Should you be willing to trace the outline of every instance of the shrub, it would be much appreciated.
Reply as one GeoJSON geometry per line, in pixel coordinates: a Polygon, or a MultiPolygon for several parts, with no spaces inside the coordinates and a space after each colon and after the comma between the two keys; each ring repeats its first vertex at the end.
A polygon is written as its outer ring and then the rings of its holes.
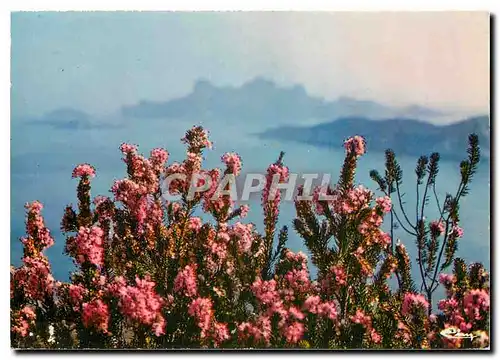
{"type": "MultiPolygon", "coordinates": [[[[18,268],[11,267],[11,342],[15,348],[250,348],[409,349],[485,347],[489,345],[489,296],[488,275],[480,264],[472,264],[468,270],[462,259],[454,259],[453,275],[440,275],[447,297],[439,302],[439,313],[431,313],[429,298],[417,292],[410,271],[410,260],[404,245],[396,243],[391,235],[381,230],[384,216],[392,211],[390,192],[378,198],[369,189],[354,184],[357,159],[366,152],[363,138],[356,136],[345,142],[346,154],[338,183],[333,187],[315,188],[311,201],[295,199],[296,217],[293,222],[294,229],[302,238],[318,271],[316,280],[310,277],[307,255],[293,252],[286,247],[288,227],[277,229],[281,191],[268,180],[262,194],[264,231],[261,235],[253,224],[243,222],[249,207],[237,206],[230,195],[231,183],[220,184],[220,175],[239,176],[242,161],[234,152],[223,156],[224,169],[202,169],[202,152],[211,146],[207,133],[199,126],[186,132],[187,155],[185,161],[167,166],[168,154],[164,149],[154,149],[148,159],[140,155],[136,146],[124,143],[121,148],[128,175],[126,179],[116,181],[111,188],[114,197],[91,197],[91,179],[97,173],[89,164],[79,165],[72,174],[78,181],[78,207],[67,206],[60,227],[67,236],[66,253],[73,258],[76,268],[67,284],[52,278],[49,262],[42,251],[55,243],[44,223],[40,202],[27,203],[26,237],[21,239],[24,246],[23,265],[18,268]],[[214,180],[204,192],[192,193],[190,179],[208,176],[214,180]],[[164,190],[179,195],[180,201],[164,201],[164,190]],[[184,174],[169,183],[166,190],[162,181],[171,174],[184,174]],[[195,210],[202,210],[211,220],[204,221],[193,214],[195,210]],[[389,286],[388,279],[397,277],[397,286],[389,286]],[[472,338],[458,337],[468,333],[472,338]]],[[[285,183],[290,175],[281,155],[267,170],[267,179],[285,183]]],[[[442,224],[429,225],[436,235],[442,224]]],[[[297,196],[306,195],[302,187],[297,196]]]]}

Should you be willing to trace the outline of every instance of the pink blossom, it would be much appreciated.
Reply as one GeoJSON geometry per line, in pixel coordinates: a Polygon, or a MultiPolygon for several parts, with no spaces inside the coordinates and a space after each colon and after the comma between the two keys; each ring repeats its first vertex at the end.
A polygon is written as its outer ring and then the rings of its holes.
{"type": "Polygon", "coordinates": [[[427,311],[429,304],[424,296],[420,294],[406,293],[404,297],[402,308],[402,314],[405,315],[411,314],[412,310],[412,309],[419,308],[424,310],[427,311]]]}
{"type": "Polygon", "coordinates": [[[306,317],[305,316],[299,309],[294,306],[291,306],[288,311],[289,311],[289,314],[296,319],[301,320],[302,320],[306,317]]]}
{"type": "Polygon", "coordinates": [[[41,202],[37,201],[33,201],[33,202],[25,204],[25,208],[30,212],[34,214],[40,214],[41,210],[43,209],[43,205],[41,202]]]}
{"type": "Polygon", "coordinates": [[[77,285],[71,284],[69,286],[69,297],[71,302],[75,305],[76,305],[80,304],[83,299],[85,294],[87,293],[87,288],[86,290],[84,286],[80,285],[77,285]]]}
{"type": "Polygon", "coordinates": [[[249,210],[249,206],[247,205],[241,205],[240,208],[240,218],[245,218],[248,214],[249,210]]]}
{"type": "Polygon", "coordinates": [[[348,154],[352,152],[358,157],[364,154],[365,152],[365,145],[366,147],[365,139],[361,136],[353,136],[355,137],[351,137],[344,142],[344,146],[348,154]]]}
{"type": "Polygon", "coordinates": [[[281,200],[281,194],[279,189],[277,188],[277,184],[286,182],[288,180],[289,172],[288,168],[280,164],[271,164],[267,170],[266,181],[264,189],[262,195],[262,206],[263,206],[265,215],[275,219],[278,213],[278,207],[281,200]]]}
{"type": "Polygon", "coordinates": [[[320,297],[316,295],[311,295],[313,296],[310,296],[305,300],[303,305],[304,309],[310,312],[311,313],[316,314],[318,311],[318,306],[321,302],[321,301],[320,297]]]}
{"type": "Polygon", "coordinates": [[[271,323],[269,317],[265,316],[260,316],[257,320],[255,324],[247,322],[242,323],[238,325],[237,329],[238,331],[238,335],[241,340],[246,340],[252,337],[256,343],[263,341],[266,345],[270,345],[270,339],[272,334],[272,330],[271,323]]]}
{"type": "Polygon", "coordinates": [[[120,151],[124,154],[126,155],[131,154],[135,154],[137,151],[137,146],[135,145],[124,143],[122,143],[120,147],[120,151]]]}
{"type": "Polygon", "coordinates": [[[163,323],[161,316],[161,309],[165,301],[154,291],[155,283],[151,281],[147,275],[143,280],[136,276],[136,286],[126,286],[124,279],[120,278],[115,279],[115,284],[109,287],[109,291],[119,299],[118,303],[121,313],[132,320],[137,321],[142,324],[150,325],[156,333],[161,333],[160,328],[163,323]]]}
{"type": "Polygon", "coordinates": [[[375,344],[379,344],[381,342],[382,338],[380,334],[374,329],[372,329],[370,333],[370,338],[375,344]]]}
{"type": "Polygon", "coordinates": [[[222,157],[221,159],[226,165],[231,174],[235,175],[235,176],[239,175],[240,171],[241,171],[242,165],[241,159],[239,155],[235,153],[225,153],[222,157]]]}
{"type": "Polygon", "coordinates": [[[25,246],[30,248],[33,247],[42,251],[47,248],[52,246],[54,244],[54,240],[51,235],[50,231],[45,225],[43,216],[41,214],[41,210],[43,209],[43,205],[37,201],[33,201],[35,202],[25,204],[25,207],[28,211],[26,222],[26,229],[28,236],[20,239],[25,246]]]}
{"type": "Polygon", "coordinates": [[[92,228],[80,227],[77,237],[75,239],[73,247],[77,260],[80,264],[86,261],[98,266],[103,266],[104,262],[104,232],[99,226],[93,226],[92,228]]]}
{"type": "Polygon", "coordinates": [[[153,323],[152,325],[152,329],[156,336],[158,337],[165,334],[165,330],[166,322],[164,318],[160,315],[158,315],[156,319],[153,323]]]}
{"type": "Polygon", "coordinates": [[[214,325],[213,338],[216,345],[217,346],[221,344],[223,342],[231,338],[230,337],[230,336],[227,324],[223,323],[219,323],[217,321],[214,325]]]}
{"type": "Polygon", "coordinates": [[[332,266],[331,270],[333,273],[335,277],[335,281],[337,285],[341,286],[346,285],[346,281],[347,279],[345,272],[342,266],[332,266]]]}
{"type": "Polygon", "coordinates": [[[89,177],[94,177],[95,175],[95,170],[91,165],[87,164],[80,164],[74,168],[72,175],[73,178],[88,176],[89,177]]]}
{"type": "Polygon", "coordinates": [[[370,328],[371,326],[371,317],[364,314],[364,313],[362,310],[358,309],[354,315],[350,317],[351,321],[356,324],[360,324],[364,326],[366,328],[370,328]]]}
{"type": "Polygon", "coordinates": [[[194,126],[189,130],[187,131],[185,137],[182,138],[181,141],[187,144],[192,148],[198,150],[205,148],[211,148],[212,144],[208,138],[208,132],[200,126],[194,126]]]}
{"type": "Polygon", "coordinates": [[[208,298],[203,298],[199,297],[199,298],[193,300],[190,305],[188,310],[188,314],[196,319],[198,327],[201,329],[201,336],[202,338],[206,337],[211,326],[212,319],[213,315],[212,304],[211,300],[208,298]]]}
{"type": "Polygon", "coordinates": [[[276,302],[280,298],[276,289],[276,281],[274,280],[264,281],[259,278],[252,284],[251,288],[253,292],[257,298],[261,303],[266,305],[270,305],[276,302]]]}
{"type": "Polygon", "coordinates": [[[190,217],[189,220],[188,227],[192,230],[196,232],[202,227],[202,222],[200,218],[198,217],[190,217]]]}
{"type": "Polygon", "coordinates": [[[484,290],[474,289],[465,294],[463,301],[465,314],[471,319],[475,320],[479,320],[483,319],[488,312],[490,308],[490,300],[488,292],[484,290]]]}
{"type": "Polygon", "coordinates": [[[24,257],[23,260],[24,265],[15,271],[14,276],[15,287],[19,289],[23,292],[25,297],[35,300],[39,300],[41,301],[48,297],[52,296],[54,287],[54,279],[50,271],[47,258],[41,257],[33,258],[29,257],[24,257]]]}
{"type": "Polygon", "coordinates": [[[108,327],[109,315],[108,306],[100,298],[89,303],[84,303],[82,309],[83,309],[82,316],[82,321],[85,327],[93,327],[103,332],[103,333],[107,333],[108,327]]]}
{"type": "Polygon", "coordinates": [[[431,233],[435,234],[438,236],[444,233],[445,231],[445,225],[443,221],[434,221],[430,223],[430,225],[431,233]]]}
{"type": "Polygon", "coordinates": [[[178,273],[174,281],[174,291],[178,293],[181,292],[184,296],[191,297],[195,297],[198,292],[196,281],[196,274],[195,270],[196,266],[188,265],[178,273]]]}
{"type": "Polygon", "coordinates": [[[456,279],[454,275],[450,274],[443,274],[443,273],[439,275],[439,282],[442,284],[447,285],[452,284],[456,282],[456,279]]]}
{"type": "Polygon", "coordinates": [[[381,208],[384,213],[388,213],[391,211],[392,205],[391,198],[387,196],[383,196],[385,197],[380,197],[376,199],[376,201],[377,205],[381,208]]]}
{"type": "Polygon", "coordinates": [[[464,232],[462,228],[457,225],[454,225],[452,229],[452,231],[453,235],[457,238],[459,238],[463,237],[464,232]]]}
{"type": "Polygon", "coordinates": [[[253,242],[253,224],[243,224],[240,222],[235,223],[229,230],[229,235],[237,237],[238,241],[238,249],[240,253],[248,253],[251,251],[251,247],[253,242]]]}
{"type": "Polygon", "coordinates": [[[12,321],[11,331],[18,334],[23,337],[26,337],[28,334],[29,326],[33,324],[36,318],[36,314],[32,307],[28,306],[24,306],[15,316],[12,321]]]}
{"type": "Polygon", "coordinates": [[[332,302],[327,302],[320,304],[318,307],[318,315],[327,317],[328,318],[333,321],[337,318],[337,310],[335,304],[332,302]]]}
{"type": "Polygon", "coordinates": [[[156,148],[151,151],[150,156],[150,160],[152,164],[155,171],[162,172],[164,166],[168,159],[169,153],[165,150],[160,148],[156,148]]]}
{"type": "Polygon", "coordinates": [[[284,278],[288,284],[290,289],[295,291],[298,293],[304,293],[310,290],[311,286],[311,283],[308,271],[304,269],[296,270],[298,269],[294,269],[287,272],[284,276],[284,278]]]}
{"type": "Polygon", "coordinates": [[[291,325],[287,326],[284,330],[284,335],[287,342],[290,343],[294,344],[298,342],[302,337],[304,333],[304,326],[302,323],[298,322],[294,322],[291,325]]]}

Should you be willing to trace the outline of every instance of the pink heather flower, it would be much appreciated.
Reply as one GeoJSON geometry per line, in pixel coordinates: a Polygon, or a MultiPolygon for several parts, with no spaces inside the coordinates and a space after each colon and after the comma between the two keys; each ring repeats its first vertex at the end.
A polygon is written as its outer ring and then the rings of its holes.
{"type": "Polygon", "coordinates": [[[371,339],[373,343],[378,344],[380,343],[382,339],[381,335],[377,333],[375,329],[372,329],[370,333],[370,339],[371,339]]]}
{"type": "Polygon", "coordinates": [[[249,209],[250,209],[248,205],[241,205],[240,208],[240,218],[244,218],[248,215],[249,209]]]}
{"type": "Polygon", "coordinates": [[[457,225],[454,225],[452,229],[453,234],[456,238],[460,238],[463,237],[464,232],[462,228],[457,225]]]}
{"type": "Polygon", "coordinates": [[[438,302],[438,309],[441,310],[446,313],[446,312],[453,311],[458,307],[458,302],[455,298],[452,298],[448,299],[443,299],[439,301],[438,302]]]}
{"type": "Polygon", "coordinates": [[[456,282],[456,279],[454,275],[450,274],[443,274],[443,273],[439,275],[439,282],[444,285],[452,284],[456,282]]]}
{"type": "Polygon", "coordinates": [[[335,304],[332,302],[327,302],[320,304],[318,307],[318,315],[326,317],[333,321],[337,318],[337,312],[335,304]]]}
{"type": "Polygon", "coordinates": [[[276,281],[273,279],[268,281],[264,281],[259,278],[252,284],[251,288],[254,294],[261,303],[265,305],[271,305],[279,300],[279,295],[276,289],[276,281]]]}
{"type": "Polygon", "coordinates": [[[164,318],[160,315],[158,315],[155,321],[152,325],[153,332],[154,332],[157,337],[158,337],[165,334],[165,330],[166,322],[164,318]]]}
{"type": "Polygon", "coordinates": [[[30,212],[34,213],[35,214],[39,214],[43,208],[43,204],[41,202],[37,201],[33,201],[33,202],[25,204],[25,208],[30,212]]]}
{"type": "Polygon", "coordinates": [[[253,224],[243,224],[240,222],[238,222],[230,228],[228,232],[230,236],[234,236],[238,238],[238,249],[240,253],[250,253],[253,240],[253,224]]]}
{"type": "Polygon", "coordinates": [[[201,329],[201,338],[205,338],[211,326],[212,319],[213,315],[212,303],[209,298],[203,298],[199,297],[199,298],[193,300],[190,305],[188,310],[188,314],[196,319],[198,327],[201,329]]]}
{"type": "Polygon", "coordinates": [[[275,177],[277,180],[277,184],[287,182],[289,175],[289,171],[288,167],[282,165],[276,164],[271,164],[267,170],[266,181],[262,196],[262,203],[265,208],[272,207],[274,214],[278,211],[277,207],[281,200],[281,195],[279,190],[273,185],[275,177]],[[270,204],[267,203],[270,202],[270,204]]]}
{"type": "Polygon", "coordinates": [[[321,302],[321,301],[320,297],[316,295],[311,295],[313,296],[310,296],[304,301],[303,308],[307,311],[313,314],[316,314],[318,311],[318,306],[321,302]]]}
{"type": "Polygon", "coordinates": [[[190,229],[196,232],[201,229],[202,225],[202,222],[200,218],[198,217],[190,217],[188,226],[189,228],[190,229]]]}
{"type": "Polygon", "coordinates": [[[161,171],[163,166],[164,166],[168,159],[169,155],[167,151],[161,148],[156,148],[151,151],[150,156],[150,160],[154,167],[156,171],[161,171]]]}
{"type": "Polygon", "coordinates": [[[420,308],[426,311],[428,310],[429,304],[424,296],[420,294],[406,293],[404,297],[402,308],[402,314],[405,315],[411,314],[411,310],[414,308],[420,308]]]}
{"type": "Polygon", "coordinates": [[[306,317],[305,316],[299,309],[294,306],[291,306],[289,309],[289,314],[293,317],[298,320],[302,320],[306,317]]]}
{"type": "Polygon", "coordinates": [[[335,277],[335,281],[337,285],[341,286],[346,285],[346,282],[347,278],[344,270],[343,267],[339,266],[332,266],[331,270],[333,273],[335,277]]]}
{"type": "Polygon", "coordinates": [[[464,297],[463,303],[464,305],[464,312],[470,319],[479,320],[483,319],[485,313],[489,312],[490,306],[490,300],[488,292],[484,290],[475,289],[468,292],[464,297]]]}
{"type": "Polygon", "coordinates": [[[24,265],[21,268],[17,269],[13,275],[15,287],[22,290],[27,298],[43,301],[47,297],[52,296],[54,288],[54,279],[50,271],[47,258],[41,257],[33,258],[29,257],[24,257],[23,260],[24,265]]]}
{"type": "Polygon", "coordinates": [[[433,314],[429,315],[429,320],[433,323],[435,323],[437,320],[437,316],[436,314],[433,314]]]}
{"type": "Polygon", "coordinates": [[[356,312],[356,314],[350,317],[351,321],[356,324],[360,324],[364,326],[366,328],[370,328],[371,326],[371,317],[366,315],[365,315],[363,311],[358,309],[356,312]]]}
{"type": "Polygon", "coordinates": [[[377,205],[381,208],[384,213],[388,213],[390,212],[392,207],[392,203],[390,197],[386,196],[382,197],[380,197],[376,199],[376,201],[377,205]]]}
{"type": "Polygon", "coordinates": [[[124,279],[120,277],[115,279],[115,283],[108,288],[110,292],[118,298],[118,303],[121,313],[130,319],[138,322],[142,324],[152,326],[154,333],[161,333],[161,328],[164,324],[164,320],[161,316],[161,309],[164,303],[163,299],[154,291],[155,283],[151,281],[147,275],[143,280],[136,276],[136,286],[126,286],[124,279]]]}
{"type": "Polygon", "coordinates": [[[185,296],[190,297],[194,297],[197,295],[198,291],[197,287],[196,278],[195,266],[188,265],[178,273],[174,281],[174,291],[178,293],[181,292],[185,296]]]}
{"type": "Polygon", "coordinates": [[[307,269],[307,255],[301,251],[295,253],[289,250],[287,250],[285,254],[286,259],[291,262],[298,265],[303,269],[307,269]]]}
{"type": "Polygon", "coordinates": [[[366,144],[365,139],[361,136],[353,136],[355,137],[351,137],[344,142],[344,146],[346,150],[347,153],[355,152],[353,153],[358,157],[364,154],[365,152],[365,148],[366,144]]]}
{"type": "Polygon", "coordinates": [[[226,153],[222,156],[221,160],[225,163],[227,167],[230,172],[231,173],[236,176],[239,175],[240,171],[241,171],[242,165],[241,159],[239,155],[235,153],[226,153]]]}
{"type": "Polygon", "coordinates": [[[230,336],[227,324],[223,323],[218,323],[218,322],[214,324],[213,339],[216,345],[217,346],[223,342],[231,338],[230,337],[230,336]]]}
{"type": "Polygon", "coordinates": [[[208,138],[208,132],[200,126],[194,126],[189,130],[187,131],[185,136],[181,140],[182,142],[187,144],[191,147],[197,149],[201,149],[205,148],[212,149],[212,144],[208,138]]]}
{"type": "Polygon", "coordinates": [[[334,211],[340,214],[350,214],[355,213],[363,209],[368,208],[372,198],[373,194],[370,190],[361,185],[360,185],[350,190],[343,196],[337,197],[333,204],[334,211]]]}
{"type": "Polygon", "coordinates": [[[36,319],[36,315],[32,307],[28,306],[24,306],[21,310],[21,314],[28,320],[32,320],[36,319]]]}
{"type": "Polygon", "coordinates": [[[131,154],[135,154],[137,151],[137,146],[132,144],[122,143],[120,147],[120,151],[125,155],[131,154]]]}
{"type": "Polygon", "coordinates": [[[25,204],[25,208],[29,211],[26,218],[26,229],[28,236],[21,238],[21,242],[27,247],[29,248],[33,247],[37,249],[42,250],[52,246],[54,244],[54,240],[51,234],[49,229],[45,227],[44,219],[41,213],[43,206],[40,202],[34,200],[34,202],[25,204]]]}
{"type": "Polygon", "coordinates": [[[85,294],[87,293],[87,289],[83,286],[82,285],[78,285],[70,284],[69,287],[69,297],[71,302],[75,305],[80,304],[83,299],[85,294]]]}
{"type": "Polygon", "coordinates": [[[28,306],[25,306],[18,312],[12,320],[12,324],[11,331],[18,334],[23,337],[27,336],[30,325],[33,324],[34,320],[36,319],[36,315],[32,307],[28,306]]]}
{"type": "Polygon", "coordinates": [[[88,303],[83,303],[82,321],[84,326],[88,328],[93,327],[103,332],[103,333],[107,333],[109,317],[108,307],[102,300],[98,299],[88,303]]]}
{"type": "Polygon", "coordinates": [[[304,326],[302,323],[298,322],[294,322],[291,325],[287,326],[284,330],[284,335],[286,339],[287,342],[293,344],[297,343],[302,337],[304,333],[304,326]]]}
{"type": "Polygon", "coordinates": [[[73,178],[88,176],[89,177],[94,177],[95,175],[95,168],[88,164],[80,164],[74,168],[72,175],[73,178]]]}
{"type": "Polygon", "coordinates": [[[255,324],[253,324],[246,322],[242,323],[237,327],[238,333],[239,338],[243,340],[248,339],[252,337],[256,343],[263,341],[268,347],[270,344],[270,339],[272,334],[272,330],[271,323],[269,317],[265,316],[260,316],[257,320],[255,324]]]}
{"type": "Polygon", "coordinates": [[[99,226],[93,226],[92,228],[80,227],[78,234],[75,239],[74,247],[77,257],[77,261],[81,264],[86,261],[98,266],[103,266],[104,262],[104,232],[99,226]]]}
{"type": "Polygon", "coordinates": [[[311,282],[310,280],[308,271],[302,268],[301,270],[293,269],[292,271],[288,271],[284,276],[284,277],[287,282],[289,286],[290,290],[294,290],[299,293],[304,293],[310,290],[311,286],[311,282]]]}
{"type": "Polygon", "coordinates": [[[430,223],[430,225],[431,233],[435,234],[438,236],[444,233],[445,231],[445,225],[443,221],[434,221],[430,223]]]}

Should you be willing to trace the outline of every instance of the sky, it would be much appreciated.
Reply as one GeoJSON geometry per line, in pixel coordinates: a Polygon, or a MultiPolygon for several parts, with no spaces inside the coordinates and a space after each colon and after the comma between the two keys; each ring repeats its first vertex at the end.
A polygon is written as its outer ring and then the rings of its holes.
{"type": "Polygon", "coordinates": [[[455,108],[486,111],[489,107],[489,14],[485,12],[391,13],[276,13],[222,13],[68,12],[13,13],[11,19],[11,111],[17,115],[37,115],[62,107],[72,107],[93,114],[111,114],[124,105],[131,105],[143,100],[163,101],[189,93],[197,79],[205,78],[217,85],[239,85],[257,76],[264,76],[282,85],[303,84],[309,93],[331,99],[343,96],[374,100],[391,105],[417,104],[445,108],[455,108]]]}

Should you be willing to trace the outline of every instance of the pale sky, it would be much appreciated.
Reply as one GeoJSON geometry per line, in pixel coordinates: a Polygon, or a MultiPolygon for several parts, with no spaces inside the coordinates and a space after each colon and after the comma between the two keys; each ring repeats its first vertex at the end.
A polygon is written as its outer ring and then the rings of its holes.
{"type": "Polygon", "coordinates": [[[486,12],[390,13],[110,13],[13,13],[12,18],[12,110],[17,114],[39,114],[60,107],[74,107],[94,114],[113,113],[125,104],[133,104],[143,99],[163,101],[189,92],[197,78],[210,79],[214,84],[238,86],[256,76],[264,76],[284,85],[300,83],[312,94],[334,99],[340,96],[349,96],[397,105],[416,104],[487,111],[489,103],[489,16],[486,12]]]}

